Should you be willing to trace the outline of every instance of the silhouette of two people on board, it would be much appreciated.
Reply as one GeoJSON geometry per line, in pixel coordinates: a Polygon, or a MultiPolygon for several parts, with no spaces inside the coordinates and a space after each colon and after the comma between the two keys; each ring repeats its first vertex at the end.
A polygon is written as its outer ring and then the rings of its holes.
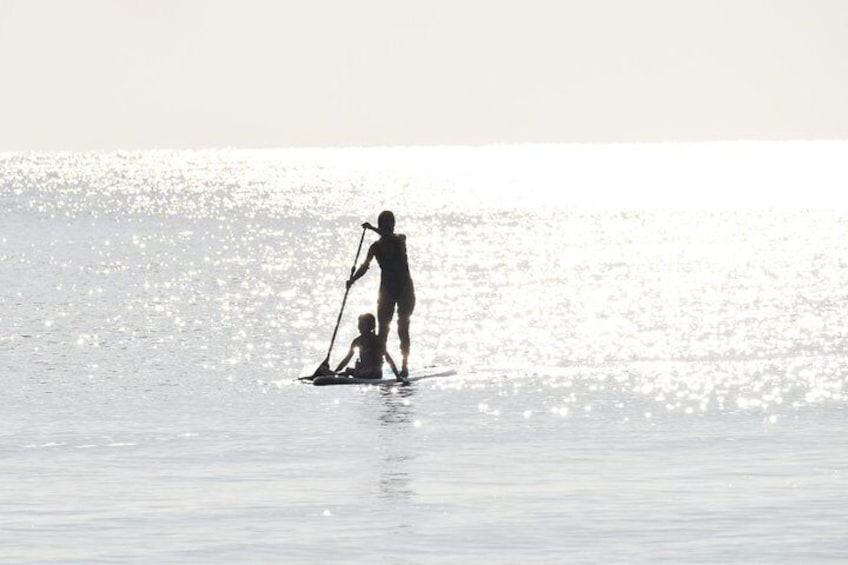
{"type": "MultiPolygon", "coordinates": [[[[410,349],[410,319],[415,307],[415,292],[408,265],[405,234],[394,234],[395,224],[394,214],[390,211],[384,211],[378,215],[378,224],[376,228],[367,222],[362,225],[363,229],[369,229],[379,234],[380,238],[369,247],[365,260],[346,283],[348,289],[369,270],[372,260],[376,258],[381,270],[381,275],[377,309],[378,330],[373,342],[369,340],[367,331],[363,332],[363,319],[366,315],[360,316],[360,335],[351,346],[351,352],[356,344],[359,349],[360,361],[369,370],[368,363],[379,360],[378,364],[380,372],[369,373],[375,375],[365,378],[380,378],[382,369],[382,357],[385,356],[399,380],[405,380],[408,375],[408,360],[410,349]],[[396,309],[398,315],[397,326],[402,356],[402,366],[399,374],[386,351],[389,327],[396,309]],[[367,361],[363,361],[363,345],[367,346],[364,353],[367,361]],[[378,349],[367,349],[374,346],[378,349]]],[[[338,371],[345,367],[353,354],[349,352],[343,363],[339,365],[338,371]]],[[[369,315],[372,321],[374,315],[369,315]]]]}

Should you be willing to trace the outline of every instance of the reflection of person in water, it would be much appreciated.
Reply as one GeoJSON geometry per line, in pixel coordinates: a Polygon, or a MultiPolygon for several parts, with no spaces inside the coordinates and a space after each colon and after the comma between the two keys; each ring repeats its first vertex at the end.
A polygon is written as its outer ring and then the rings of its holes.
{"type": "Polygon", "coordinates": [[[385,345],[375,333],[375,318],[371,313],[359,315],[358,322],[359,335],[354,339],[347,354],[337,367],[336,373],[357,378],[378,379],[382,378],[383,358],[387,361],[398,380],[402,380],[393,360],[385,350],[385,345]],[[353,368],[347,369],[342,374],[341,372],[348,364],[358,350],[358,357],[353,368]]]}
{"type": "Polygon", "coordinates": [[[371,245],[363,263],[347,283],[348,288],[368,271],[372,258],[376,258],[381,270],[381,277],[377,315],[379,327],[378,335],[385,347],[390,323],[396,307],[398,315],[397,324],[402,356],[402,364],[401,375],[405,378],[408,374],[408,358],[410,350],[410,340],[409,331],[410,319],[415,306],[415,292],[408,265],[406,247],[406,235],[394,233],[395,219],[392,211],[383,211],[378,218],[378,227],[374,228],[370,223],[363,224],[363,228],[371,229],[380,235],[380,239],[371,245]]]}
{"type": "MultiPolygon", "coordinates": [[[[381,463],[377,475],[380,496],[399,505],[408,504],[416,495],[413,479],[416,473],[416,460],[421,450],[409,442],[409,430],[415,425],[416,403],[411,402],[415,394],[415,387],[381,388],[380,395],[382,402],[382,409],[379,414],[376,442],[380,444],[381,463]]],[[[403,530],[411,529],[408,524],[400,523],[396,525],[403,530]]]]}

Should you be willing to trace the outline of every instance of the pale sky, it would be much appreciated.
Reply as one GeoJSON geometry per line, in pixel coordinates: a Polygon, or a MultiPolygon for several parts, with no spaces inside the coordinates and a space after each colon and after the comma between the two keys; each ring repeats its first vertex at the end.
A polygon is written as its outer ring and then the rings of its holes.
{"type": "Polygon", "coordinates": [[[181,0],[0,0],[0,150],[48,150],[464,144],[744,139],[848,139],[848,0],[181,0]]]}

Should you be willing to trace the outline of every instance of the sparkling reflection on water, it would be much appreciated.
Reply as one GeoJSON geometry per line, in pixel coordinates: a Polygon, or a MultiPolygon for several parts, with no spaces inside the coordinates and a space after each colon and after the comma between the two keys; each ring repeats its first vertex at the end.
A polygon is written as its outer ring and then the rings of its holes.
{"type": "MultiPolygon", "coordinates": [[[[4,397],[2,498],[12,511],[1,520],[14,539],[0,543],[0,554],[19,561],[60,559],[359,560],[405,555],[414,561],[447,561],[464,553],[529,561],[618,559],[779,560],[845,557],[846,407],[846,215],[836,210],[685,210],[578,206],[593,189],[626,195],[637,181],[600,172],[606,160],[628,164],[632,150],[545,149],[515,157],[508,149],[215,152],[37,155],[2,155],[0,270],[3,285],[0,342],[4,397]],[[323,359],[358,239],[359,223],[393,207],[408,243],[419,298],[413,322],[413,365],[458,365],[459,377],[421,382],[412,389],[313,389],[292,381],[323,359]],[[94,531],[105,532],[96,548],[78,541],[94,531]],[[154,550],[144,541],[152,536],[162,541],[154,550]],[[376,542],[373,527],[387,528],[376,542]]],[[[335,359],[354,335],[356,313],[373,310],[378,276],[372,272],[351,291],[335,359]]]]}

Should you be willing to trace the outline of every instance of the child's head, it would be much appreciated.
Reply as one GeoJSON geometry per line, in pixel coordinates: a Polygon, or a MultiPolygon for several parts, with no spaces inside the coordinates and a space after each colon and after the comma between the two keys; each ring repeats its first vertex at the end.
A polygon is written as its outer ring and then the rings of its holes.
{"type": "Polygon", "coordinates": [[[361,334],[374,334],[376,327],[376,321],[374,316],[370,313],[366,313],[358,316],[358,328],[361,334]]]}
{"type": "Polygon", "coordinates": [[[386,234],[390,234],[394,232],[395,222],[394,214],[390,211],[384,211],[379,214],[378,219],[378,228],[381,233],[386,234]]]}

